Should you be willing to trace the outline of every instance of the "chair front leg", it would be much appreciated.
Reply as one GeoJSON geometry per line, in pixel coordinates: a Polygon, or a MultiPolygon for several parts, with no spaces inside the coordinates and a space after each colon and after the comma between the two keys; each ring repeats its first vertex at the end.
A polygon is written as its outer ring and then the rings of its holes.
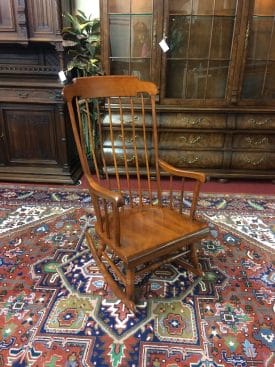
{"type": "Polygon", "coordinates": [[[98,257],[101,258],[102,254],[105,250],[106,248],[106,244],[101,240],[100,239],[98,246],[98,251],[97,249],[98,255],[98,257]]]}
{"type": "Polygon", "coordinates": [[[191,243],[193,244],[190,244],[190,260],[193,266],[196,271],[197,275],[202,276],[203,274],[203,272],[200,265],[198,258],[198,254],[197,247],[195,243],[191,243]]]}
{"type": "Polygon", "coordinates": [[[134,285],[135,273],[133,269],[129,268],[127,268],[126,271],[126,283],[125,285],[126,295],[129,300],[134,302],[135,300],[135,292],[134,285]]]}

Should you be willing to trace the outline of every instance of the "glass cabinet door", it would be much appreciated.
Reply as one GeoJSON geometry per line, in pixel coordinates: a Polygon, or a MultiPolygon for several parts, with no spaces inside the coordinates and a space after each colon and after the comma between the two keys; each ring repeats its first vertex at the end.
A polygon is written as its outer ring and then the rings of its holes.
{"type": "Polygon", "coordinates": [[[249,30],[249,34],[247,48],[247,56],[244,71],[243,86],[241,95],[242,99],[261,100],[269,101],[275,98],[275,16],[275,0],[255,0],[252,15],[250,19],[248,30],[249,30]]]}
{"type": "Polygon", "coordinates": [[[176,102],[192,100],[222,100],[226,99],[228,81],[230,73],[230,64],[232,60],[232,53],[233,47],[232,42],[237,15],[237,0],[188,0],[184,1],[170,0],[165,2],[166,10],[166,24],[164,27],[164,36],[169,47],[168,52],[164,55],[165,61],[162,71],[162,77],[165,81],[162,88],[163,102],[170,103],[172,99],[176,102]]]}
{"type": "Polygon", "coordinates": [[[154,28],[153,13],[154,9],[153,0],[141,0],[137,1],[131,0],[105,0],[101,1],[102,13],[106,15],[106,22],[103,26],[107,27],[108,38],[106,42],[109,46],[108,51],[108,55],[104,55],[104,66],[105,72],[112,74],[124,74],[135,75],[144,80],[154,80],[154,69],[153,69],[155,32],[154,28]]]}

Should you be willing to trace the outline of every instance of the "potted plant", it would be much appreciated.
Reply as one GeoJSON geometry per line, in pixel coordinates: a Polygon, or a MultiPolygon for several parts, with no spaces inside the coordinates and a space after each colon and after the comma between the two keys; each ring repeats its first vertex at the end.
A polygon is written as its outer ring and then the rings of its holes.
{"type": "Polygon", "coordinates": [[[94,75],[99,75],[102,73],[100,59],[100,20],[96,18],[87,17],[81,10],[77,10],[76,14],[67,13],[63,15],[65,19],[66,26],[62,30],[63,46],[66,52],[68,58],[67,67],[65,73],[68,79],[75,77],[78,77],[94,75]]]}
{"type": "MultiPolygon", "coordinates": [[[[68,59],[65,72],[66,78],[66,82],[70,82],[75,77],[81,77],[97,75],[101,75],[102,73],[100,58],[100,20],[98,19],[87,18],[85,13],[78,9],[76,14],[65,13],[64,16],[66,25],[62,30],[63,45],[68,59]]],[[[91,130],[88,125],[89,119],[84,105],[83,108],[79,108],[82,115],[82,129],[84,138],[86,141],[86,152],[89,158],[91,155],[91,147],[88,145],[89,137],[91,130]]],[[[98,144],[97,112],[93,105],[95,101],[91,100],[90,119],[94,125],[93,131],[94,133],[93,139],[96,147],[98,144]]]]}

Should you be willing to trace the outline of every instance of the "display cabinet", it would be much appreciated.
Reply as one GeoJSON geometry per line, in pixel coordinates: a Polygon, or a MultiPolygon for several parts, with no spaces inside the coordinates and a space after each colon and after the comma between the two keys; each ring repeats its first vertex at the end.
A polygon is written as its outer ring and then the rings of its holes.
{"type": "Polygon", "coordinates": [[[169,162],[183,168],[190,168],[204,171],[211,177],[225,178],[236,177],[275,179],[275,129],[275,24],[275,3],[271,0],[206,0],[202,1],[196,0],[179,1],[175,0],[127,1],[109,0],[101,0],[102,35],[104,68],[106,73],[115,74],[131,74],[154,81],[159,87],[159,99],[157,108],[159,116],[159,140],[160,156],[169,162]],[[165,53],[158,44],[162,41],[170,47],[165,53]]]}
{"type": "Polygon", "coordinates": [[[70,10],[70,1],[52,0],[14,0],[0,2],[0,154],[0,180],[11,181],[32,182],[75,183],[81,174],[79,162],[73,140],[64,102],[61,93],[63,87],[58,79],[58,72],[64,68],[64,56],[61,33],[62,26],[62,13],[70,10]]]}

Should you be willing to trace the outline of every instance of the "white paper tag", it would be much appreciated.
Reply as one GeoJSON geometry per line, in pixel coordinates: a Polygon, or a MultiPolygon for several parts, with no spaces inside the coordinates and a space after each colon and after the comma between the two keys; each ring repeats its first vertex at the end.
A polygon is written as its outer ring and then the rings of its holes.
{"type": "Polygon", "coordinates": [[[164,37],[159,43],[160,46],[163,52],[167,52],[169,49],[169,47],[164,37]]]}
{"type": "Polygon", "coordinates": [[[67,79],[65,74],[63,70],[59,72],[58,75],[61,82],[65,82],[67,79]]]}

